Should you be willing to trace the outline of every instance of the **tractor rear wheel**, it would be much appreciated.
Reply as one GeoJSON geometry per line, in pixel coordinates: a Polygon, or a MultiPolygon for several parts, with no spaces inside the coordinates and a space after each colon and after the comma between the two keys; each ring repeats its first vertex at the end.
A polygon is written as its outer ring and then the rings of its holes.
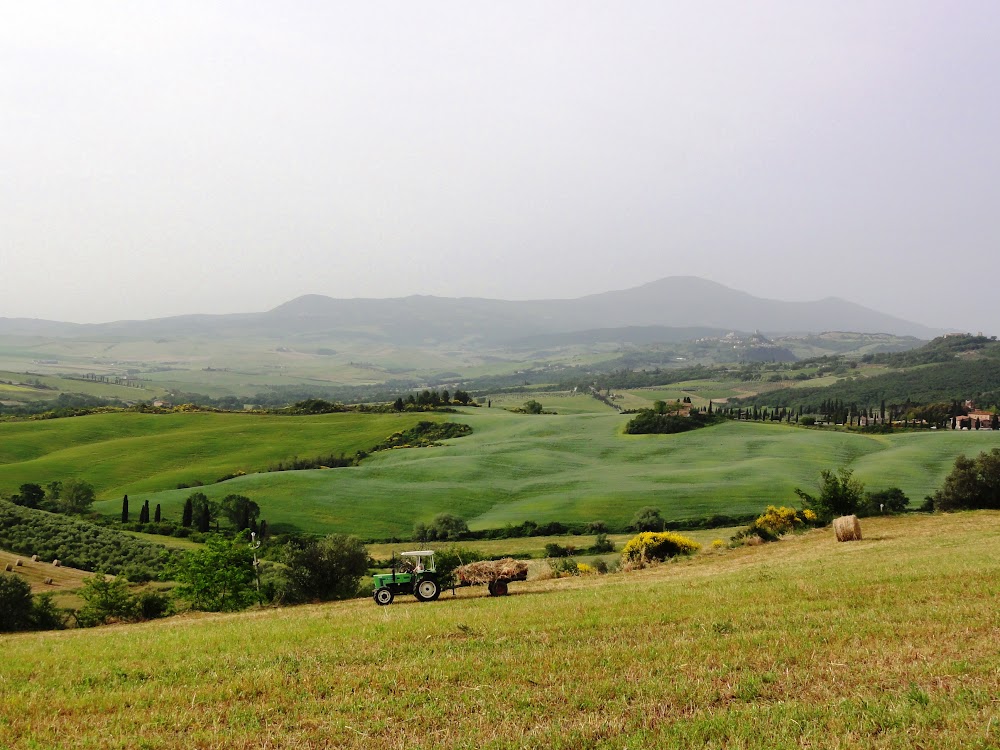
{"type": "Polygon", "coordinates": [[[414,594],[419,601],[433,601],[438,598],[440,592],[440,588],[437,582],[430,578],[419,581],[414,590],[414,594]]]}
{"type": "Polygon", "coordinates": [[[389,589],[384,587],[377,589],[374,593],[374,600],[378,605],[383,606],[391,604],[394,598],[393,592],[389,589]]]}

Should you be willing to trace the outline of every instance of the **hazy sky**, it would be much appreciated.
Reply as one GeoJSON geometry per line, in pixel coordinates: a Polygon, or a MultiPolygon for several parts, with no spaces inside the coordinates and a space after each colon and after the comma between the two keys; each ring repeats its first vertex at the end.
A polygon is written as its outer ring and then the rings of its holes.
{"type": "Polygon", "coordinates": [[[261,311],[308,292],[340,297],[479,296],[513,299],[569,297],[630,287],[669,275],[699,275],[760,296],[790,300],[839,296],[928,325],[1000,332],[1000,3],[987,2],[636,2],[215,2],[82,1],[1,3],[0,11],[0,315],[91,322],[180,314],[261,311]]]}

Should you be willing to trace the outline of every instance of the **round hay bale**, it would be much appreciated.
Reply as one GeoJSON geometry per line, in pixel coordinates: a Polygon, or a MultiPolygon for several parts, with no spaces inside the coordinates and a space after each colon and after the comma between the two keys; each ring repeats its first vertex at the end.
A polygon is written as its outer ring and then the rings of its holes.
{"type": "Polygon", "coordinates": [[[59,560],[58,559],[54,559],[56,560],[53,560],[52,565],[55,567],[60,567],[61,564],[59,560]]]}
{"type": "Polygon", "coordinates": [[[5,567],[5,572],[11,572],[13,569],[11,564],[6,562],[5,567]]]}
{"type": "Polygon", "coordinates": [[[47,585],[53,585],[53,579],[51,578],[46,578],[43,582],[47,585]]]}
{"type": "Polygon", "coordinates": [[[837,540],[839,542],[862,540],[862,534],[860,524],[856,515],[851,515],[838,518],[834,520],[833,524],[837,540]]]}
{"type": "Polygon", "coordinates": [[[15,567],[19,567],[23,565],[22,561],[19,557],[15,562],[15,567]]]}
{"type": "Polygon", "coordinates": [[[31,557],[32,562],[36,562],[40,559],[39,558],[37,554],[35,554],[31,556],[31,557]]]}

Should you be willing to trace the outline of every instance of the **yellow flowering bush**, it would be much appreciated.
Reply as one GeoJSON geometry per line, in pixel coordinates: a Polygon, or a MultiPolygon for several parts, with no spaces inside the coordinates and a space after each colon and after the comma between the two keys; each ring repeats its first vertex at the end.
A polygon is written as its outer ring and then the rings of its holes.
{"type": "Polygon", "coordinates": [[[661,561],[682,554],[690,554],[700,549],[701,545],[695,541],[675,532],[642,532],[627,542],[622,549],[622,562],[637,563],[653,561],[661,561]]]}
{"type": "Polygon", "coordinates": [[[763,514],[758,517],[752,524],[757,527],[765,529],[775,536],[780,536],[793,530],[798,526],[802,526],[803,522],[799,517],[796,510],[786,506],[778,507],[769,505],[763,514]]]}
{"type": "Polygon", "coordinates": [[[771,505],[766,508],[764,513],[759,516],[745,529],[732,538],[736,540],[747,539],[751,541],[755,538],[767,542],[776,541],[785,534],[809,525],[815,525],[818,521],[817,514],[810,509],[800,510],[784,506],[778,507],[771,505]]]}
{"type": "Polygon", "coordinates": [[[585,563],[578,563],[577,568],[579,574],[584,575],[594,574],[596,571],[592,566],[585,563]]]}

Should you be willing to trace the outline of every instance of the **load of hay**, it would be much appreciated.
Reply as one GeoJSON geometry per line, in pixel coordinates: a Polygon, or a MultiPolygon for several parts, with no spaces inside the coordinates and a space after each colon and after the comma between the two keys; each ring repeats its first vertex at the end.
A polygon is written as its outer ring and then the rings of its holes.
{"type": "Polygon", "coordinates": [[[860,524],[858,518],[854,515],[839,517],[833,521],[833,525],[838,543],[839,542],[862,540],[862,534],[860,524]]]}
{"type": "Polygon", "coordinates": [[[526,580],[528,569],[527,563],[507,557],[500,560],[475,562],[461,566],[455,569],[454,574],[457,580],[463,585],[476,585],[489,584],[501,580],[526,580]]]}

